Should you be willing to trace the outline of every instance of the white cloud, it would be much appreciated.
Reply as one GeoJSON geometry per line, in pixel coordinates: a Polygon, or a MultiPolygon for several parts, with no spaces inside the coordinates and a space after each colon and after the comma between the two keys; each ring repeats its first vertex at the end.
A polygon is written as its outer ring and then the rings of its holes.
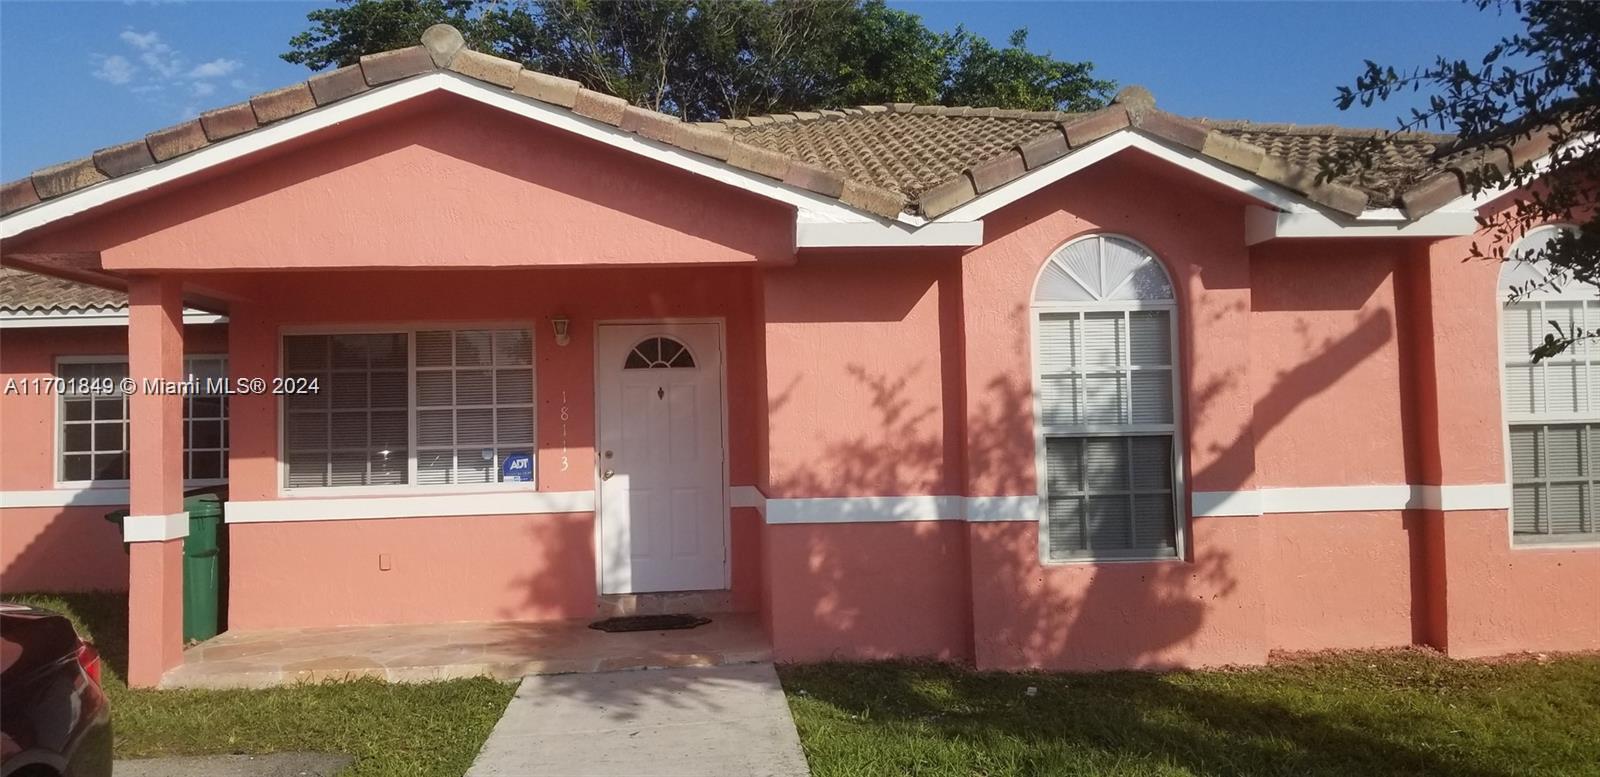
{"type": "Polygon", "coordinates": [[[93,72],[94,77],[115,85],[121,85],[129,83],[137,72],[137,67],[124,57],[119,55],[93,57],[100,63],[93,72]]]}
{"type": "Polygon", "coordinates": [[[126,30],[120,34],[121,40],[138,50],[150,50],[158,47],[163,50],[170,50],[161,40],[159,33],[152,31],[144,33],[139,33],[132,30],[126,30]]]}
{"type": "Polygon", "coordinates": [[[223,58],[218,58],[199,65],[190,70],[187,77],[191,79],[212,79],[225,77],[239,69],[243,64],[238,60],[223,58]]]}
{"type": "Polygon", "coordinates": [[[141,31],[129,28],[118,34],[119,43],[127,49],[119,54],[94,53],[91,57],[94,78],[122,87],[148,101],[169,106],[187,116],[198,112],[192,101],[211,98],[225,88],[237,94],[250,91],[242,60],[223,56],[192,64],[184,52],[174,47],[157,30],[141,31]]]}

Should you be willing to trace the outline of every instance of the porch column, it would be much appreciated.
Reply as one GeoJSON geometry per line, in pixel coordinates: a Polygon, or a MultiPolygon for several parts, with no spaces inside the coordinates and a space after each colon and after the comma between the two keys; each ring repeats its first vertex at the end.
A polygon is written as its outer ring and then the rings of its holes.
{"type": "Polygon", "coordinates": [[[130,515],[124,525],[124,538],[130,546],[128,683],[136,687],[154,687],[166,671],[182,662],[182,541],[188,532],[187,514],[183,511],[183,399],[179,394],[152,391],[149,382],[180,382],[183,377],[183,333],[181,283],[175,278],[159,276],[133,278],[129,285],[129,374],[135,384],[130,394],[130,515]]]}

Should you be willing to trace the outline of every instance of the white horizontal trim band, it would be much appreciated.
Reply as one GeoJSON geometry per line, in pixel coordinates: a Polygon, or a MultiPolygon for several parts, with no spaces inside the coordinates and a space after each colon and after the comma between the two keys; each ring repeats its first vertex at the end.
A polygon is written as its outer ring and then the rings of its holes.
{"type": "Polygon", "coordinates": [[[927,521],[969,521],[973,522],[1038,521],[1042,513],[1039,496],[886,496],[767,499],[765,512],[767,524],[860,523],[927,521]]]}
{"type": "Polygon", "coordinates": [[[129,515],[122,520],[124,542],[143,542],[172,540],[187,537],[189,532],[189,515],[186,511],[165,515],[129,515]]]}
{"type": "Polygon", "coordinates": [[[65,488],[60,489],[0,491],[0,508],[68,507],[85,506],[127,506],[130,501],[129,488],[65,488]]]}
{"type": "Polygon", "coordinates": [[[757,486],[731,486],[729,490],[729,503],[732,508],[755,508],[765,516],[767,499],[757,486]]]}
{"type": "Polygon", "coordinates": [[[1423,509],[1452,511],[1510,509],[1510,487],[1506,484],[1447,485],[1391,485],[1272,488],[1231,492],[1194,492],[1192,499],[1192,515],[1199,517],[1250,516],[1254,515],[1423,509]]]}
{"type": "Polygon", "coordinates": [[[503,515],[550,514],[593,512],[595,505],[594,491],[553,492],[515,491],[495,493],[447,494],[383,497],[305,498],[250,501],[228,501],[224,516],[228,523],[245,523],[503,515]]]}

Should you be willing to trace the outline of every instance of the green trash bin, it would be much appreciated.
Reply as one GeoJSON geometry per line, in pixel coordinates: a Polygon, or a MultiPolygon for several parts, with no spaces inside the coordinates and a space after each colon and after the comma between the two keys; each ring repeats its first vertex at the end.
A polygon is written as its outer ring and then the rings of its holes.
{"type": "MultiPolygon", "coordinates": [[[[189,532],[183,544],[183,639],[186,643],[206,640],[219,634],[220,576],[220,555],[219,532],[222,521],[224,498],[213,490],[187,495],[183,504],[189,520],[189,532]]],[[[105,519],[121,529],[123,520],[129,515],[129,510],[123,509],[106,514],[105,519]]]]}
{"type": "Polygon", "coordinates": [[[202,493],[184,499],[184,509],[188,512],[189,532],[184,542],[183,585],[183,638],[185,643],[210,639],[219,633],[220,560],[219,529],[223,514],[223,500],[217,493],[202,493]]]}

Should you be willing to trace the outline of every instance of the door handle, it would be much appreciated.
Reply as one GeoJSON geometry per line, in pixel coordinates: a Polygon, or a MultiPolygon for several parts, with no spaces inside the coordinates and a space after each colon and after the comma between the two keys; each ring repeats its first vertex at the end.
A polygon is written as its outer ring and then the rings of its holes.
{"type": "Polygon", "coordinates": [[[613,469],[607,469],[602,472],[601,478],[603,481],[611,479],[615,473],[613,469]]]}

